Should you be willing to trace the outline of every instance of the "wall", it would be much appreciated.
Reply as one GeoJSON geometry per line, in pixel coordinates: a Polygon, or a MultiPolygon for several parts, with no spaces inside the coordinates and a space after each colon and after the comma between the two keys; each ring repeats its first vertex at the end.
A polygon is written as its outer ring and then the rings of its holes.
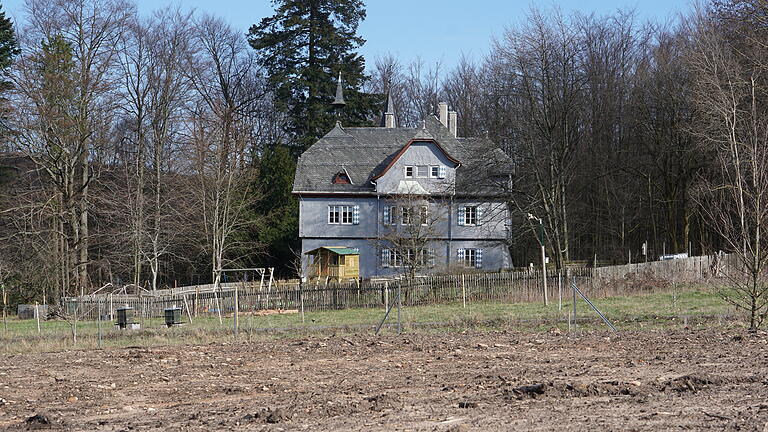
{"type": "MultiPolygon", "coordinates": [[[[482,268],[477,270],[488,271],[494,271],[510,268],[510,261],[508,251],[504,243],[496,241],[459,241],[449,242],[444,240],[432,242],[428,247],[435,250],[435,267],[431,269],[423,269],[422,273],[435,272],[443,272],[449,269],[453,270],[460,268],[456,264],[458,248],[483,248],[482,268]]],[[[307,269],[308,261],[307,252],[322,246],[342,246],[356,248],[360,251],[360,277],[367,278],[382,276],[393,276],[403,272],[403,268],[384,268],[381,264],[381,248],[385,245],[374,239],[302,239],[302,246],[303,268],[307,269]]]]}
{"type": "Polygon", "coordinates": [[[455,164],[449,160],[435,144],[430,142],[414,142],[385,174],[376,181],[377,192],[381,194],[389,194],[396,193],[401,180],[416,181],[425,189],[433,194],[451,194],[455,181],[455,164]],[[446,175],[444,179],[428,178],[405,178],[404,167],[417,165],[442,165],[446,167],[446,175]]]}
{"type": "Polygon", "coordinates": [[[301,197],[299,205],[300,216],[299,227],[299,237],[324,237],[328,238],[361,237],[376,237],[378,225],[378,199],[374,197],[362,197],[358,198],[344,197],[337,198],[333,197],[327,198],[301,197]],[[328,224],[328,205],[360,205],[360,223],[355,225],[328,224]]]}

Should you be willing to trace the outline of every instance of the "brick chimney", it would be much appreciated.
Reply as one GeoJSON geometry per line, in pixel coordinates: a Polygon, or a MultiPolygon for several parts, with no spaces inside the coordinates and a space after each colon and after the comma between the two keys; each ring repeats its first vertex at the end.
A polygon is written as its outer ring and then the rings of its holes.
{"type": "Polygon", "coordinates": [[[449,111],[448,114],[448,127],[454,137],[457,137],[457,112],[455,111],[449,111]]]}

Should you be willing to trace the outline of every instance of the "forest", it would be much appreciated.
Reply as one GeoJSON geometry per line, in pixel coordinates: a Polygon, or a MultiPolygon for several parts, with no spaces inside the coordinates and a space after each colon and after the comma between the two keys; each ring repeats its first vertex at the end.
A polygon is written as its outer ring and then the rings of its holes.
{"type": "Polygon", "coordinates": [[[6,285],[13,304],[90,291],[108,283],[149,288],[212,282],[227,267],[275,267],[280,277],[296,277],[293,264],[298,246],[298,204],[291,191],[296,158],[335,124],[330,104],[341,75],[347,104],[339,118],[344,126],[377,126],[388,94],[393,98],[398,126],[414,126],[445,100],[459,114],[458,136],[488,136],[511,158],[515,175],[505,198],[512,210],[509,244],[514,266],[524,267],[538,260],[538,226],[525,216],[531,213],[543,219],[547,253],[556,267],[579,262],[586,265],[654,260],[664,253],[704,254],[742,251],[755,275],[764,274],[768,188],[768,6],[760,0],[711,0],[665,22],[642,22],[631,9],[600,15],[531,8],[522,23],[512,23],[495,37],[483,58],[458,57],[455,67],[401,60],[389,53],[363,59],[358,25],[367,17],[363,0],[276,0],[274,13],[248,28],[234,28],[221,18],[178,6],[141,14],[130,0],[27,0],[24,18],[17,23],[0,14],[0,54],[2,125],[0,132],[0,284],[6,285]]]}

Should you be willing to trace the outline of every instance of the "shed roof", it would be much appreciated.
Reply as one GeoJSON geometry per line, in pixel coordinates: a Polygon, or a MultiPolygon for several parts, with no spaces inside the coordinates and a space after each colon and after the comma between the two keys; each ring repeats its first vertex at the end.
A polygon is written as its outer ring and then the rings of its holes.
{"type": "Polygon", "coordinates": [[[334,253],[338,255],[359,255],[359,249],[355,248],[351,248],[343,246],[323,246],[306,252],[306,254],[310,254],[316,252],[320,250],[327,250],[334,253]]]}

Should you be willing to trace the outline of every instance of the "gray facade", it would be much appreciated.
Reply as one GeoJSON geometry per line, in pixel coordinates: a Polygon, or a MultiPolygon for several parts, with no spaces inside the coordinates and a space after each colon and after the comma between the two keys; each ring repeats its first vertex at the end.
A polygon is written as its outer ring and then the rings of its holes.
{"type": "Polygon", "coordinates": [[[299,235],[302,241],[302,253],[305,270],[307,265],[307,252],[323,246],[342,246],[359,249],[360,255],[360,277],[365,278],[394,275],[405,271],[389,250],[388,242],[392,235],[414,232],[413,226],[424,226],[421,236],[427,236],[429,262],[419,271],[436,272],[470,267],[486,271],[494,271],[511,267],[506,240],[509,215],[502,193],[511,175],[510,160],[486,139],[456,138],[447,125],[429,117],[421,128],[344,128],[339,125],[307,150],[299,159],[293,190],[300,200],[299,235]],[[419,203],[420,223],[408,222],[402,202],[405,198],[419,203]]]}

